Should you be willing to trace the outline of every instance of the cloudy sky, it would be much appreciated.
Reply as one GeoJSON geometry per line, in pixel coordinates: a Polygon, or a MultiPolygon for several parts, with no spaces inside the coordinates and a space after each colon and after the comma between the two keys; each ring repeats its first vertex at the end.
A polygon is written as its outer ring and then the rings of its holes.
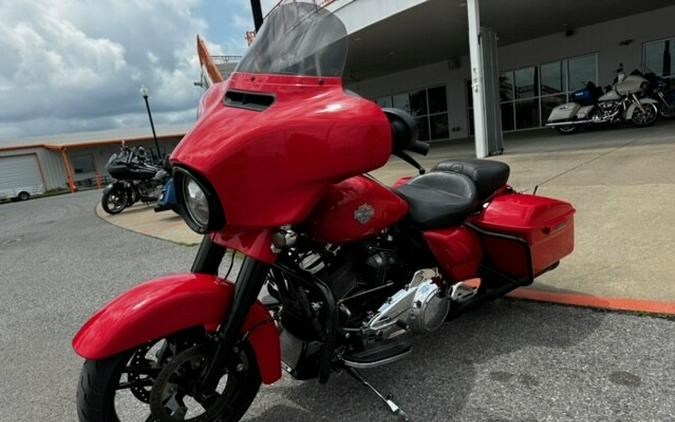
{"type": "MultiPolygon", "coordinates": [[[[149,124],[139,89],[144,84],[150,91],[150,102],[156,125],[193,122],[200,90],[192,84],[199,78],[199,66],[195,44],[195,36],[200,33],[207,39],[212,54],[242,54],[246,48],[244,33],[253,27],[249,0],[32,0],[28,1],[0,0],[0,140],[58,133],[111,129],[117,127],[142,127],[149,124]]],[[[268,10],[277,0],[263,0],[263,12],[268,10]]]]}

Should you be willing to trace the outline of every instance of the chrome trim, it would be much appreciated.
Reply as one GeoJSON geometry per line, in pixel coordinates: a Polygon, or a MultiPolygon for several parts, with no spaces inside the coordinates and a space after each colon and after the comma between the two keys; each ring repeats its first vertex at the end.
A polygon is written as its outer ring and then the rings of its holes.
{"type": "Polygon", "coordinates": [[[346,366],[358,369],[368,369],[392,363],[401,359],[408,355],[412,352],[412,348],[407,351],[403,353],[384,359],[370,363],[363,363],[353,362],[343,359],[343,364],[346,366]]]}
{"type": "Polygon", "coordinates": [[[569,121],[561,122],[557,122],[547,123],[546,126],[549,127],[560,126],[575,125],[582,124],[593,123],[593,120],[588,119],[590,120],[569,121]]]}

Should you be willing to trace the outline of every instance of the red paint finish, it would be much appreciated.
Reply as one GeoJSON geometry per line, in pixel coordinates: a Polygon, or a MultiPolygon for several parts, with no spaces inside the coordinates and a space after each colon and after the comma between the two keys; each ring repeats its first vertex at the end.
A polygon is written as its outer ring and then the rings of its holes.
{"type": "MultiPolygon", "coordinates": [[[[526,240],[531,248],[535,275],[539,274],[572,252],[574,247],[574,217],[575,209],[569,203],[546,197],[521,194],[511,194],[497,197],[492,200],[482,214],[473,220],[476,225],[487,230],[518,236],[526,240]]],[[[522,276],[526,274],[526,256],[520,248],[515,248],[512,242],[486,238],[486,252],[496,267],[512,275],[522,276]]]]}
{"type": "Polygon", "coordinates": [[[393,190],[395,190],[404,185],[408,184],[414,177],[412,176],[407,176],[399,179],[392,187],[393,190]]]}
{"type": "MultiPolygon", "coordinates": [[[[146,282],[120,296],[93,316],[79,331],[73,341],[73,347],[78,354],[86,359],[99,360],[191,327],[202,326],[213,328],[219,325],[230,305],[234,290],[233,284],[213,276],[198,274],[178,274],[146,282]]],[[[263,383],[273,383],[281,377],[281,365],[280,344],[277,329],[264,305],[258,301],[251,309],[242,331],[252,329],[249,338],[255,351],[263,383]]]]}
{"type": "Polygon", "coordinates": [[[216,85],[203,102],[203,113],[196,124],[174,151],[171,158],[173,164],[183,166],[203,176],[211,182],[222,204],[228,224],[240,228],[272,228],[287,224],[297,224],[305,220],[330,184],[337,183],[345,179],[383,166],[391,156],[391,133],[388,120],[380,108],[373,102],[344,92],[341,79],[276,75],[244,74],[235,73],[226,82],[216,85]],[[227,90],[232,90],[271,95],[275,98],[274,103],[262,112],[224,106],[223,98],[227,90]]]}
{"type": "Polygon", "coordinates": [[[436,258],[445,277],[452,282],[457,282],[477,277],[478,275],[478,268],[483,258],[483,253],[480,241],[476,233],[464,227],[455,227],[455,228],[432,230],[424,232],[424,237],[429,247],[436,258]]]}
{"type": "Polygon", "coordinates": [[[355,176],[334,185],[329,186],[326,193],[310,216],[307,223],[307,231],[311,238],[321,242],[338,244],[359,241],[374,235],[404,218],[409,208],[407,203],[388,188],[376,181],[366,176],[355,176]],[[363,213],[372,209],[372,217],[364,224],[356,220],[360,209],[363,213]]]}
{"type": "Polygon", "coordinates": [[[262,262],[269,264],[274,264],[277,258],[276,254],[272,253],[271,248],[271,242],[272,232],[269,230],[247,230],[228,226],[219,232],[213,233],[210,235],[213,242],[222,246],[233,249],[262,262]]]}

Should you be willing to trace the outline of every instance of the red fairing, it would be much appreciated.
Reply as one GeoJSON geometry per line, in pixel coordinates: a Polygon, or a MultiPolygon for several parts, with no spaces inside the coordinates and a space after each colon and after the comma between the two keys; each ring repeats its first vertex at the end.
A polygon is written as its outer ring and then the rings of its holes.
{"type": "Polygon", "coordinates": [[[217,85],[204,100],[204,112],[196,124],[175,150],[171,158],[174,165],[183,166],[201,175],[213,185],[223,206],[227,224],[240,228],[270,228],[303,222],[331,184],[383,166],[391,156],[391,134],[388,120],[380,108],[373,102],[344,92],[341,78],[328,78],[234,73],[227,82],[217,85]],[[227,90],[266,95],[274,98],[273,104],[261,111],[223,105],[223,99],[227,90]]]}
{"type": "Polygon", "coordinates": [[[455,227],[455,228],[432,230],[424,232],[424,237],[429,247],[436,258],[445,277],[452,282],[457,282],[477,277],[479,265],[483,259],[483,253],[480,241],[477,235],[472,231],[464,227],[455,227]]]}
{"type": "Polygon", "coordinates": [[[210,235],[213,242],[222,246],[239,251],[259,261],[269,264],[274,264],[277,258],[276,254],[272,253],[271,249],[272,241],[272,232],[269,230],[246,230],[228,226],[219,232],[210,235]]]}
{"type": "Polygon", "coordinates": [[[366,176],[356,176],[334,185],[330,186],[314,211],[310,216],[307,223],[307,232],[312,239],[322,242],[338,244],[359,241],[367,238],[393,225],[405,217],[409,208],[407,203],[389,189],[378,182],[366,176]]]}
{"type": "MultiPolygon", "coordinates": [[[[476,225],[487,230],[516,236],[526,240],[531,248],[535,276],[539,274],[571,253],[574,248],[574,217],[575,209],[569,203],[546,197],[521,194],[511,194],[497,197],[492,200],[482,214],[473,220],[476,225]]],[[[510,274],[520,276],[526,275],[526,257],[520,248],[514,248],[512,243],[487,237],[485,241],[487,255],[497,268],[510,274]]]]}
{"type": "MultiPolygon", "coordinates": [[[[212,330],[219,326],[230,306],[234,290],[233,284],[213,276],[200,274],[179,274],[146,282],[123,294],[93,316],[80,330],[73,340],[73,346],[76,352],[85,359],[99,360],[191,327],[204,326],[212,330]]],[[[258,301],[251,309],[243,328],[243,332],[251,330],[249,339],[254,349],[263,382],[270,384],[281,378],[280,356],[280,344],[277,329],[265,306],[258,301]]]]}

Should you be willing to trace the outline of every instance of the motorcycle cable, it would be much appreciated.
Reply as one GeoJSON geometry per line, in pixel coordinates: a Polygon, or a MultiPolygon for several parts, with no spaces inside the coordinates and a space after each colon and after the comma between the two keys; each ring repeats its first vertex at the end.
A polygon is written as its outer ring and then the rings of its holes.
{"type": "Polygon", "coordinates": [[[228,279],[229,276],[233,268],[233,265],[235,258],[236,251],[233,248],[232,252],[228,269],[224,278],[224,279],[228,279]]]}

